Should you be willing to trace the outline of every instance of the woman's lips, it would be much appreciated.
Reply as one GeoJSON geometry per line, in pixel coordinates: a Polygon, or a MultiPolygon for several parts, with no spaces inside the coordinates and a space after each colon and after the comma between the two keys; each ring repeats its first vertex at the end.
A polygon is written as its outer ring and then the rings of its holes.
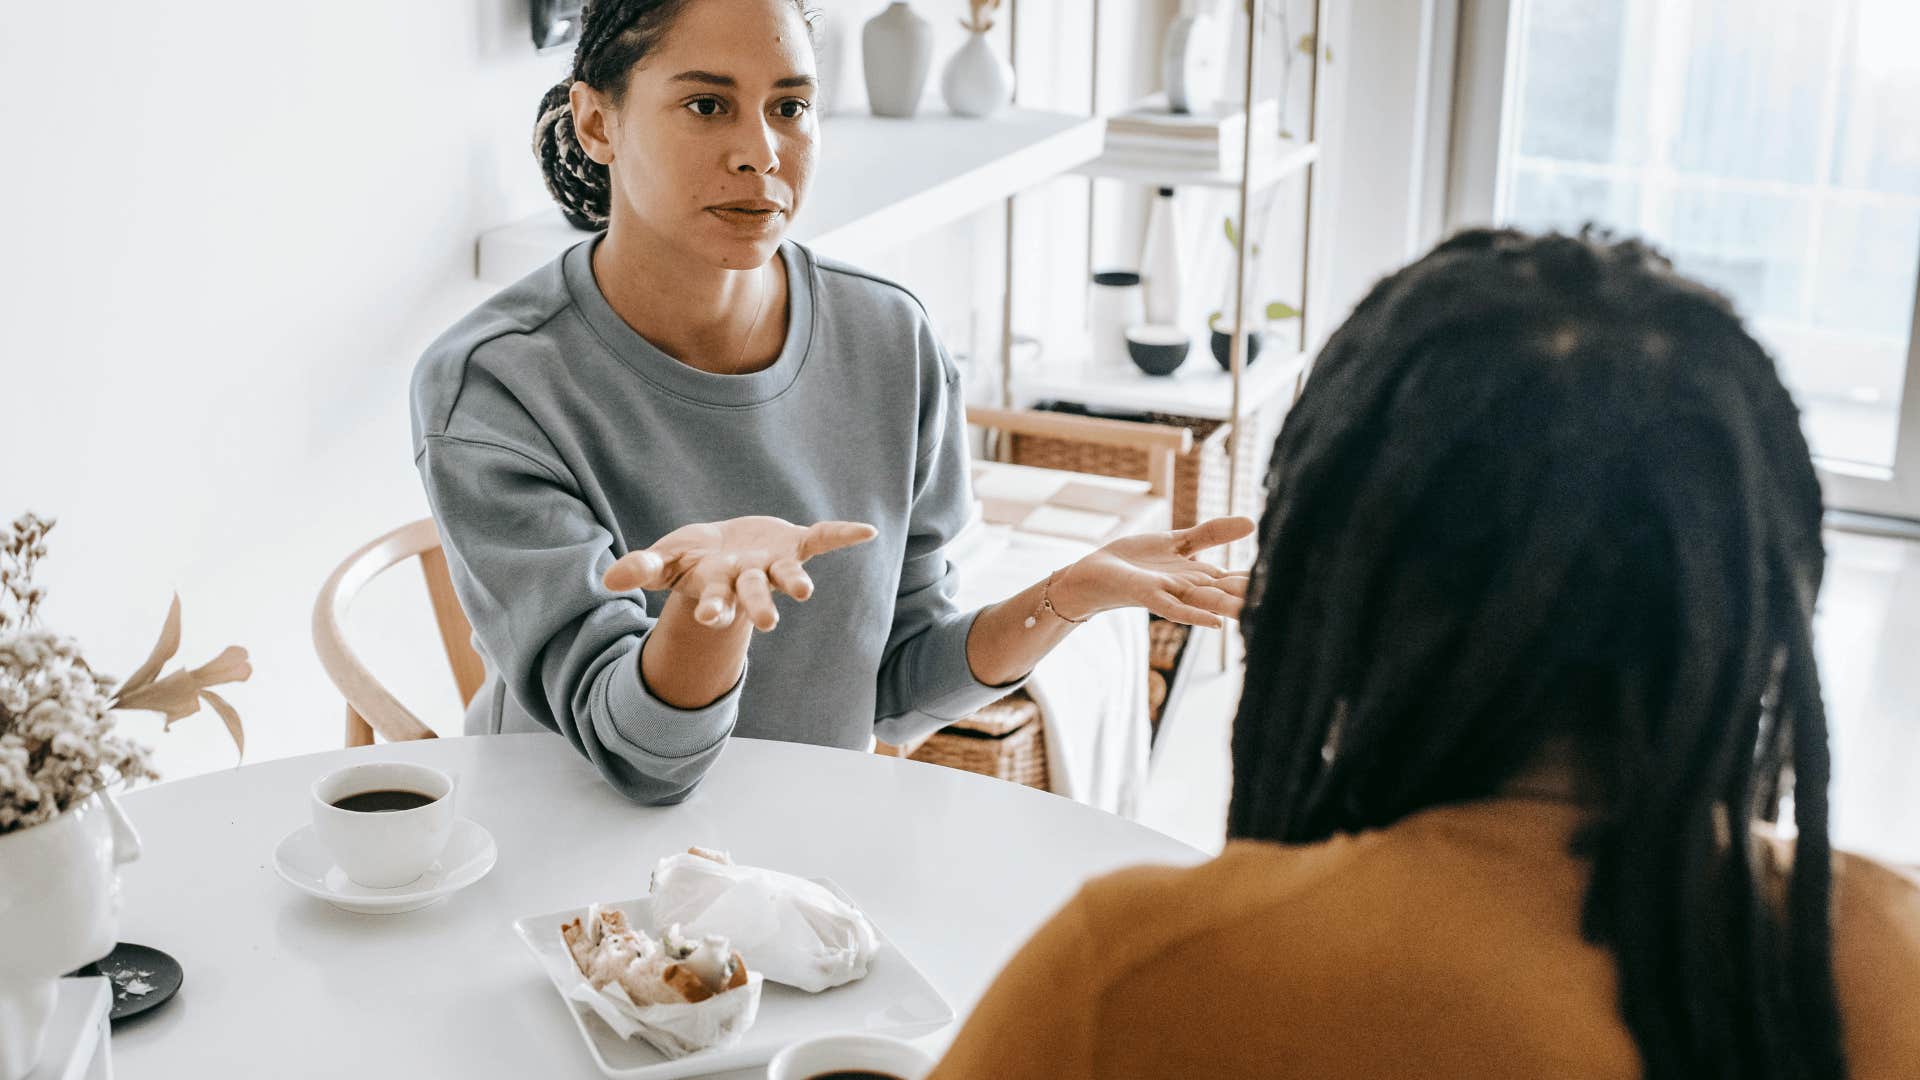
{"type": "Polygon", "coordinates": [[[754,209],[738,207],[710,207],[707,211],[722,220],[742,229],[756,230],[768,228],[784,217],[784,211],[776,209],[754,209]]]}

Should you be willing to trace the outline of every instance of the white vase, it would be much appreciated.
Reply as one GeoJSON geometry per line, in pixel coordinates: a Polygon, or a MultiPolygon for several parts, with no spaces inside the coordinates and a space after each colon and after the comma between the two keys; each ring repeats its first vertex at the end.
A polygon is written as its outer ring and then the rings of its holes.
{"type": "Polygon", "coordinates": [[[909,118],[916,114],[930,68],[933,44],[933,31],[928,21],[917,14],[905,0],[895,0],[886,9],[866,23],[862,35],[863,64],[870,107],[875,116],[909,118]]]}
{"type": "Polygon", "coordinates": [[[1160,188],[1152,201],[1142,255],[1141,270],[1146,316],[1152,323],[1179,324],[1184,306],[1184,269],[1179,247],[1182,236],[1175,211],[1174,188],[1160,188]]]}
{"type": "Polygon", "coordinates": [[[942,93],[949,110],[955,115],[967,117],[986,117],[998,112],[1011,101],[1014,88],[1014,73],[1010,65],[994,52],[984,32],[972,32],[967,42],[948,60],[942,79],[942,93]]]}
{"type": "Polygon", "coordinates": [[[40,1057],[57,994],[57,981],[67,972],[99,959],[112,950],[118,934],[120,897],[117,867],[140,856],[139,838],[111,795],[95,794],[50,822],[0,835],[0,1080],[20,1080],[32,1072],[40,1057]]]}
{"type": "Polygon", "coordinates": [[[848,75],[857,53],[857,41],[851,20],[845,14],[824,3],[816,3],[818,14],[814,26],[818,87],[814,103],[819,116],[830,116],[841,110],[848,100],[848,75]]]}

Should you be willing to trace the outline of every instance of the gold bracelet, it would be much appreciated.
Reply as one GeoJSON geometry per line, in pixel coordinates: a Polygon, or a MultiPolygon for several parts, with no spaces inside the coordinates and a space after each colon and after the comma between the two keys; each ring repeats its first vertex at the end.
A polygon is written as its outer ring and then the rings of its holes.
{"type": "Polygon", "coordinates": [[[1091,616],[1075,619],[1066,616],[1055,608],[1050,599],[1050,587],[1061,571],[1055,570],[1043,585],[1042,597],[1034,612],[1024,620],[1024,626],[1029,629],[1036,626],[1041,612],[1046,612],[1072,625],[1084,624],[1091,616]]]}

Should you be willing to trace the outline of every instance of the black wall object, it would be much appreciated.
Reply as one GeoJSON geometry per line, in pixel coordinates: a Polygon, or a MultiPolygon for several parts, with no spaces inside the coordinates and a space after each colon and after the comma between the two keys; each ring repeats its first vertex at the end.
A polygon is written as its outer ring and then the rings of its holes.
{"type": "Polygon", "coordinates": [[[584,0],[529,0],[532,39],[537,49],[552,48],[577,41],[584,0]]]}

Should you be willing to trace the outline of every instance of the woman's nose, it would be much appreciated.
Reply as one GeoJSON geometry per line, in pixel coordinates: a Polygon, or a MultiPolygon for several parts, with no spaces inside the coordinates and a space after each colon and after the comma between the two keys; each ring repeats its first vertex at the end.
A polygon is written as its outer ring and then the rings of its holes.
{"type": "Polygon", "coordinates": [[[763,116],[740,125],[738,142],[731,151],[729,165],[732,171],[765,174],[773,173],[779,166],[777,141],[774,131],[763,116]]]}

